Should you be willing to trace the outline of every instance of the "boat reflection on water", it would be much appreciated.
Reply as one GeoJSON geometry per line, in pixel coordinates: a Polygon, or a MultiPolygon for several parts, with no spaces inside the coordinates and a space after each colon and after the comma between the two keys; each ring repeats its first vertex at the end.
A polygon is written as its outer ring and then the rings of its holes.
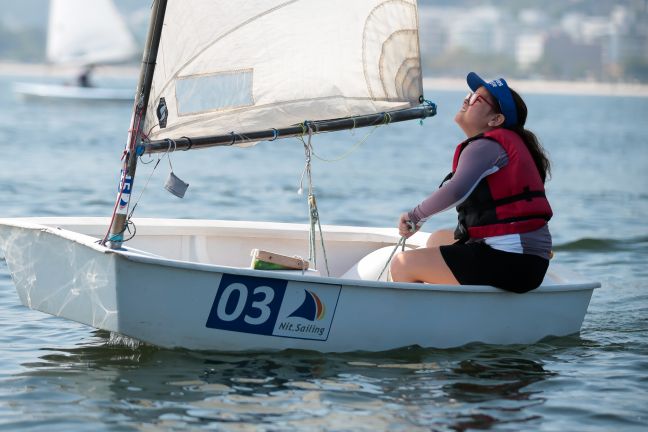
{"type": "Polygon", "coordinates": [[[512,423],[519,424],[540,419],[539,415],[527,412],[528,408],[545,403],[545,399],[540,390],[533,389],[532,385],[554,375],[554,373],[546,371],[540,363],[529,359],[512,357],[471,360],[464,360],[454,367],[449,377],[454,377],[454,382],[447,384],[443,389],[452,399],[470,404],[477,404],[482,408],[479,412],[459,414],[456,418],[455,430],[466,430],[476,428],[482,429],[502,423],[512,423]]]}
{"type": "MultiPolygon", "coordinates": [[[[454,430],[489,427],[498,424],[515,424],[522,428],[541,417],[535,408],[547,402],[538,384],[556,375],[544,368],[543,363],[561,350],[560,346],[544,344],[528,346],[500,347],[476,344],[453,350],[433,350],[413,347],[380,353],[325,354],[303,351],[252,354],[167,350],[138,343],[130,339],[110,337],[108,332],[96,330],[94,344],[70,349],[56,349],[40,357],[40,361],[22,365],[28,370],[20,375],[24,385],[42,389],[36,396],[18,397],[15,403],[28,413],[32,405],[40,408],[54,405],[50,402],[70,399],[78,402],[78,416],[93,418],[106,424],[121,427],[141,427],[145,425],[163,428],[268,427],[285,430],[310,429],[383,430],[404,426],[409,430],[427,430],[431,427],[454,430]]],[[[573,347],[578,337],[558,339],[573,347]]]]}
{"type": "Polygon", "coordinates": [[[452,371],[459,381],[448,385],[444,388],[449,395],[458,400],[475,403],[503,399],[518,401],[532,401],[538,392],[526,389],[530,385],[554,374],[544,370],[540,363],[522,358],[504,358],[465,360],[461,361],[452,371]]]}

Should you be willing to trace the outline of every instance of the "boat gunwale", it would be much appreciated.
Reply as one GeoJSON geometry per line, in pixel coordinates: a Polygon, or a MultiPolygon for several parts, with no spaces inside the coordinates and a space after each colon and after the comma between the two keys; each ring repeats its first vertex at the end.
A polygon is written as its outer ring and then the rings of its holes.
{"type": "MultiPolygon", "coordinates": [[[[67,239],[101,253],[110,254],[135,262],[187,270],[235,274],[239,275],[298,281],[330,285],[342,285],[348,287],[391,289],[408,291],[465,292],[515,296],[519,294],[484,285],[449,285],[360,280],[308,275],[306,274],[268,271],[245,268],[170,259],[130,247],[114,250],[100,245],[97,238],[63,228],[44,224],[46,222],[66,221],[66,225],[83,225],[83,223],[69,223],[73,220],[84,222],[88,225],[95,225],[100,221],[107,221],[107,219],[90,217],[70,218],[42,217],[44,218],[0,218],[0,224],[26,229],[37,230],[67,239]]],[[[548,293],[582,291],[589,291],[601,287],[601,282],[580,281],[571,283],[558,283],[542,286],[525,294],[529,295],[548,293]]],[[[385,231],[386,242],[391,237],[387,234],[390,229],[384,228],[350,227],[330,225],[345,230],[366,230],[365,234],[379,234],[374,230],[385,231]]],[[[303,227],[303,225],[274,222],[267,222],[268,226],[264,228],[254,228],[261,231],[270,229],[303,227]]],[[[222,221],[210,220],[210,228],[225,228],[221,224],[233,222],[241,228],[247,225],[251,226],[255,222],[222,221]]],[[[154,223],[162,221],[184,222],[188,228],[190,223],[195,224],[207,222],[205,220],[183,219],[148,219],[154,223]]],[[[162,225],[170,229],[174,228],[168,222],[162,225]]]]}
{"type": "MultiPolygon", "coordinates": [[[[300,281],[321,284],[351,286],[355,287],[389,289],[422,291],[486,293],[508,295],[520,295],[490,286],[482,285],[447,285],[437,284],[392,282],[337,278],[304,274],[300,274],[298,270],[294,272],[256,270],[248,268],[224,266],[220,265],[199,263],[145,255],[135,250],[117,250],[111,251],[131,261],[176,268],[187,270],[191,270],[233,274],[276,279],[300,281]]],[[[590,290],[601,287],[599,282],[580,282],[580,283],[545,285],[526,294],[556,292],[564,292],[590,290]]]]}

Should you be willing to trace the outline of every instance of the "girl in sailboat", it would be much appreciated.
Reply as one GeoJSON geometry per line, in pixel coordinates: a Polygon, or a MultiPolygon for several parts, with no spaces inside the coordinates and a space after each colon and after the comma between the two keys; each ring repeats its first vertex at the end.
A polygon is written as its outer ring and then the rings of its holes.
{"type": "Polygon", "coordinates": [[[459,223],[455,231],[444,230],[433,233],[428,240],[426,247],[402,252],[393,259],[390,270],[393,281],[451,284],[490,285],[511,291],[524,292],[537,288],[541,284],[549,264],[552,242],[547,222],[552,217],[552,210],[545,195],[544,182],[550,172],[550,163],[542,147],[533,133],[524,128],[528,110],[521,97],[502,78],[487,82],[471,71],[466,78],[472,92],[468,94],[454,120],[468,137],[456,147],[451,171],[437,190],[410,211],[401,215],[399,223],[400,234],[408,238],[431,216],[452,207],[457,207],[459,223]]]}

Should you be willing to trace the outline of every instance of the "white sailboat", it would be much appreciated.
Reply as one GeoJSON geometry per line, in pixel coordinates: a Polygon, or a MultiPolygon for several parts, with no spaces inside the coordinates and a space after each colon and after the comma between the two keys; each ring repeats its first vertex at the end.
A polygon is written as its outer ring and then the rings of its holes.
{"type": "MultiPolygon", "coordinates": [[[[499,344],[532,343],[550,335],[561,336],[579,332],[593,291],[601,284],[569,276],[552,266],[541,287],[522,296],[486,286],[453,286],[388,282],[381,273],[400,239],[395,228],[319,226],[317,202],[309,186],[309,224],[132,218],[131,197],[139,155],[216,146],[248,146],[260,141],[302,136],[306,155],[305,180],[310,180],[310,139],[318,133],[434,116],[434,104],[423,103],[416,0],[262,0],[240,3],[233,9],[228,1],[155,0],[117,197],[112,218],[26,218],[0,219],[0,244],[22,303],[28,307],[161,346],[208,350],[239,351],[302,349],[330,352],[386,350],[411,345],[444,348],[475,342],[499,344]],[[258,270],[250,266],[250,252],[257,248],[289,256],[309,257],[309,270],[258,270]],[[130,223],[138,227],[133,239],[123,238],[130,223]]],[[[407,247],[423,247],[426,234],[418,232],[408,240],[407,247]]],[[[182,184],[170,180],[170,189],[182,194],[182,184]]]]}
{"type": "MultiPolygon", "coordinates": [[[[137,45],[123,18],[111,0],[51,0],[50,4],[46,53],[47,61],[53,65],[81,68],[123,62],[134,58],[138,51],[137,45]]],[[[115,100],[132,101],[134,97],[133,88],[97,87],[91,85],[38,83],[15,83],[14,90],[21,96],[31,98],[45,98],[79,100],[115,100]]]]}

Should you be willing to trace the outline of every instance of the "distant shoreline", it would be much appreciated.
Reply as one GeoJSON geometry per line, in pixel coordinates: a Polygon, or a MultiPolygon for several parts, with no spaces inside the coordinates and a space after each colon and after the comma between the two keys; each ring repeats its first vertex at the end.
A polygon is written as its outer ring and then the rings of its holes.
{"type": "MultiPolygon", "coordinates": [[[[620,83],[611,83],[584,81],[523,80],[509,79],[510,86],[523,93],[590,95],[641,97],[648,97],[648,84],[620,83]]],[[[10,76],[41,77],[66,77],[75,76],[81,68],[55,66],[40,64],[32,64],[0,62],[0,75],[10,76]]],[[[444,90],[459,91],[468,90],[465,80],[460,78],[436,77],[424,77],[423,84],[426,91],[444,90]]],[[[139,73],[139,65],[124,65],[122,66],[101,66],[96,69],[96,75],[119,78],[131,78],[136,79],[139,73]]]]}

